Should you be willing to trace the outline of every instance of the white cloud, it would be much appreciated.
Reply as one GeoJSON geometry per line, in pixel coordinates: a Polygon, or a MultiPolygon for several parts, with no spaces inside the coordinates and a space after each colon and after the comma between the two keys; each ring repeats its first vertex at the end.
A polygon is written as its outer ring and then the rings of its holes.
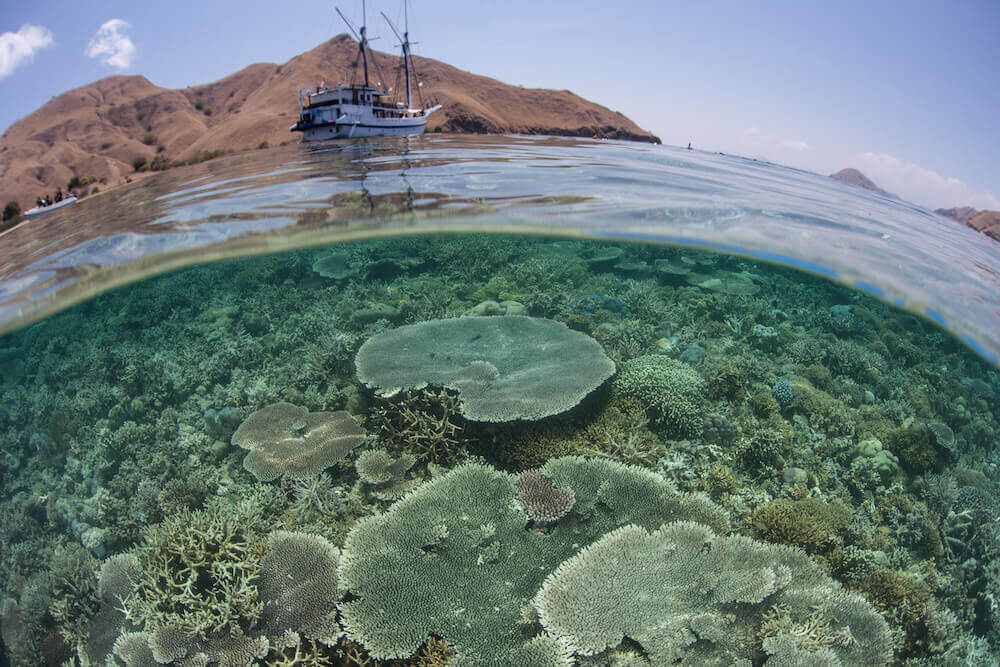
{"type": "Polygon", "coordinates": [[[106,64],[121,70],[129,67],[136,50],[133,42],[125,33],[130,27],[129,23],[120,19],[111,19],[103,24],[89,42],[85,54],[91,58],[99,58],[106,64]]]}
{"type": "Polygon", "coordinates": [[[933,208],[948,208],[956,206],[972,206],[979,209],[1000,209],[1000,200],[991,192],[977,192],[967,184],[957,178],[944,176],[930,169],[906,162],[892,155],[867,152],[854,157],[859,169],[880,187],[891,192],[897,193],[904,199],[933,208]]]}
{"type": "Polygon", "coordinates": [[[810,150],[811,146],[807,142],[798,140],[782,140],[781,145],[792,150],[797,151],[803,151],[810,150]]]}
{"type": "Polygon", "coordinates": [[[53,35],[47,28],[29,24],[25,24],[16,32],[5,32],[0,35],[0,79],[9,76],[21,64],[31,59],[35,52],[53,44],[53,35]]]}

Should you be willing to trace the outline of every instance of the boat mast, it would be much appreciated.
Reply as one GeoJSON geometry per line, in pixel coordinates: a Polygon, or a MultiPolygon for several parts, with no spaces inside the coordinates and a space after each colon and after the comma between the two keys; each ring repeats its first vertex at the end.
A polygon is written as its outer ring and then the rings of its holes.
{"type": "Polygon", "coordinates": [[[407,2],[404,0],[404,31],[401,38],[395,26],[385,13],[381,12],[383,17],[387,22],[394,33],[401,43],[403,55],[404,69],[406,92],[406,99],[407,109],[412,109],[411,81],[410,76],[410,44],[408,36],[408,19],[407,2]]]}
{"type": "Polygon", "coordinates": [[[366,34],[366,13],[365,2],[363,1],[363,21],[361,26],[356,31],[354,25],[338,8],[334,8],[355,35],[359,42],[359,47],[363,63],[364,79],[365,88],[369,87],[369,80],[367,60],[367,44],[368,42],[366,34]]]}
{"type": "Polygon", "coordinates": [[[404,64],[406,91],[406,97],[407,109],[413,108],[411,98],[410,63],[410,57],[408,31],[408,21],[407,2],[404,0],[404,30],[402,44],[404,60],[404,64]]]}
{"type": "Polygon", "coordinates": [[[363,62],[365,88],[369,88],[369,81],[367,61],[367,53],[366,20],[366,6],[364,0],[363,1],[363,21],[360,30],[361,37],[360,46],[363,62]]]}

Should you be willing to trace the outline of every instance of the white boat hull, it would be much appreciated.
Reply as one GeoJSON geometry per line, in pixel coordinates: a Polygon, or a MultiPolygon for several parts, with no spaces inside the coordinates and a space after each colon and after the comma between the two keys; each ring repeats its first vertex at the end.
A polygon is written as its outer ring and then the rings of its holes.
{"type": "Polygon", "coordinates": [[[37,207],[24,211],[22,215],[26,219],[32,219],[61,208],[63,208],[76,203],[77,199],[75,195],[71,195],[56,203],[43,207],[37,207]]]}
{"type": "Polygon", "coordinates": [[[368,125],[360,123],[342,123],[332,122],[308,127],[302,130],[304,141],[322,141],[326,140],[386,136],[396,136],[420,134],[424,132],[426,124],[426,118],[422,118],[419,123],[373,125],[368,125]]]}

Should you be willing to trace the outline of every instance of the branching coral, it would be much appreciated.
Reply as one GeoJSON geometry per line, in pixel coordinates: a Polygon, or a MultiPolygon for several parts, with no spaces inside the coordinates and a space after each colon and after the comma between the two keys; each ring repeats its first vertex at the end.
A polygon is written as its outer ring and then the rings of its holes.
{"type": "Polygon", "coordinates": [[[663,426],[673,435],[693,435],[699,432],[702,426],[702,405],[706,392],[706,385],[698,373],[685,363],[660,355],[647,355],[624,362],[615,381],[615,387],[624,397],[636,399],[657,423],[663,426]]]}
{"type": "Polygon", "coordinates": [[[828,503],[816,498],[807,498],[799,500],[779,499],[758,506],[753,513],[754,530],[758,537],[769,542],[773,542],[801,547],[810,553],[818,553],[827,551],[838,544],[851,516],[849,508],[838,501],[828,503]]]}
{"type": "Polygon", "coordinates": [[[370,419],[382,441],[392,449],[410,452],[421,459],[444,464],[453,464],[464,457],[463,448],[466,442],[465,427],[459,413],[458,398],[444,390],[423,389],[402,394],[391,399],[379,399],[370,419]]]}
{"type": "Polygon", "coordinates": [[[135,551],[142,570],[138,589],[124,602],[129,618],[149,632],[168,627],[190,636],[228,633],[235,627],[258,620],[261,610],[255,580],[264,545],[240,513],[215,505],[204,511],[182,512],[145,531],[143,542],[135,551]]]}

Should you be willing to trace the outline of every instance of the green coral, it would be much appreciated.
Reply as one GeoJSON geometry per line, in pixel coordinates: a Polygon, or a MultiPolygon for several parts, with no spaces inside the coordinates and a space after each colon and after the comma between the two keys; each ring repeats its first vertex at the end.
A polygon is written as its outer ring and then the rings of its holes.
{"type": "Polygon", "coordinates": [[[855,458],[855,462],[863,460],[880,475],[883,481],[887,482],[899,472],[899,459],[893,452],[885,448],[882,442],[876,438],[869,438],[858,443],[851,449],[851,453],[855,458]]]}
{"type": "Polygon", "coordinates": [[[759,506],[753,511],[753,526],[757,537],[769,542],[798,546],[810,553],[822,553],[837,545],[840,539],[839,534],[845,530],[850,519],[851,513],[849,508],[838,501],[826,502],[817,498],[806,498],[799,500],[790,500],[781,498],[759,506]]]}
{"type": "Polygon", "coordinates": [[[914,425],[910,426],[897,428],[887,434],[885,442],[886,448],[896,455],[905,467],[914,473],[921,474],[934,468],[937,461],[937,451],[926,428],[914,425]]]}
{"type": "Polygon", "coordinates": [[[675,436],[694,435],[700,432],[702,424],[702,405],[707,391],[706,384],[696,370],[684,363],[662,355],[646,355],[629,360],[623,363],[615,380],[615,387],[624,397],[636,399],[657,422],[675,436]]]}
{"type": "Polygon", "coordinates": [[[652,529],[672,520],[692,519],[724,531],[729,526],[725,513],[704,496],[679,493],[668,481],[647,470],[605,460],[564,457],[550,461],[539,471],[557,486],[572,489],[576,499],[572,510],[545,533],[526,529],[529,519],[516,502],[515,476],[478,464],[466,464],[422,486],[393,505],[386,513],[360,520],[348,535],[341,558],[339,585],[348,598],[340,604],[344,626],[351,639],[361,642],[376,659],[407,658],[432,634],[452,644],[459,655],[474,662],[509,664],[536,633],[520,623],[522,612],[548,574],[583,545],[624,524],[633,523],[652,529]]]}

